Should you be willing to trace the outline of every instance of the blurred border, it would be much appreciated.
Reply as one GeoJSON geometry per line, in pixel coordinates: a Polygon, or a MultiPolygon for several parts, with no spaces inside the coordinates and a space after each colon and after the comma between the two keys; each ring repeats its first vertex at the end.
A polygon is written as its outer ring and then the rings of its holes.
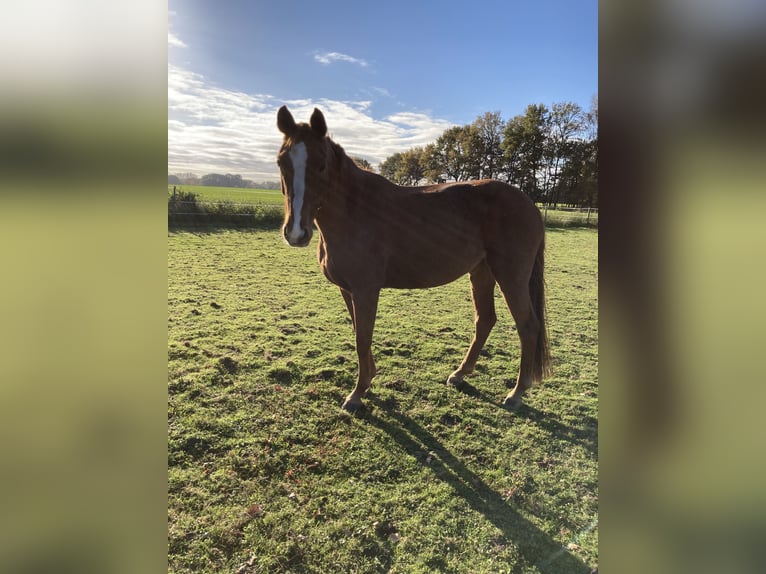
{"type": "Polygon", "coordinates": [[[167,5],[146,0],[104,2],[43,0],[32,3],[14,3],[4,8],[0,32],[0,254],[2,269],[0,284],[0,442],[3,446],[0,497],[0,564],[8,572],[152,572],[166,570],[166,249],[167,5]]]}
{"type": "Polygon", "coordinates": [[[600,4],[600,180],[601,184],[600,259],[601,384],[600,389],[600,564],[604,572],[756,572],[762,569],[759,534],[766,531],[766,484],[761,407],[764,401],[763,330],[765,237],[760,219],[766,212],[766,106],[766,4],[752,1],[668,1],[660,2],[607,2],[600,4]]]}
{"type": "MultiPolygon", "coordinates": [[[[167,6],[144,0],[108,2],[43,0],[6,8],[0,30],[0,259],[3,269],[0,291],[0,441],[3,445],[0,562],[11,572],[145,572],[166,569],[166,244],[167,6]]],[[[600,460],[601,468],[600,565],[604,572],[759,572],[762,531],[766,531],[766,480],[762,440],[764,276],[764,133],[766,6],[754,0],[607,2],[600,8],[601,290],[600,460]]]]}

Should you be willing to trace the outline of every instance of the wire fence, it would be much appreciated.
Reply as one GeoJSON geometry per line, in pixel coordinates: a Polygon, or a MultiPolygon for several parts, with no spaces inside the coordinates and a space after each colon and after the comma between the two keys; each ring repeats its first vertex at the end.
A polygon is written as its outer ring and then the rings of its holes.
{"type": "Polygon", "coordinates": [[[546,205],[538,206],[541,211],[545,224],[553,226],[575,226],[598,227],[598,208],[589,207],[583,208],[563,207],[559,206],[554,209],[546,205]]]}
{"type": "Polygon", "coordinates": [[[207,201],[201,200],[192,194],[175,194],[168,197],[168,227],[199,226],[213,226],[217,225],[243,227],[278,227],[283,219],[283,205],[265,202],[257,203],[237,203],[229,201],[207,201]]]}

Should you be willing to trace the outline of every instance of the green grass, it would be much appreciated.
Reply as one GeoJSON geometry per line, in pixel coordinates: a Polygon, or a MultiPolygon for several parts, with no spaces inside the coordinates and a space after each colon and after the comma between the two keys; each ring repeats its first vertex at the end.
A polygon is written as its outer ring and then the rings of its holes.
{"type": "MultiPolygon", "coordinates": [[[[276,190],[218,187],[197,185],[177,185],[176,188],[185,191],[195,193],[200,201],[218,202],[225,201],[229,201],[236,204],[256,204],[263,203],[279,205],[283,205],[283,198],[281,192],[276,190]]],[[[172,195],[173,185],[168,185],[168,193],[172,195]]]]}
{"type": "Polygon", "coordinates": [[[352,328],[340,294],[319,272],[315,249],[290,249],[275,231],[178,232],[169,234],[169,278],[168,551],[170,572],[536,572],[587,573],[597,565],[597,407],[597,232],[588,228],[548,231],[547,284],[554,376],[528,393],[526,406],[512,415],[498,406],[507,392],[503,382],[518,370],[518,342],[511,319],[497,291],[498,322],[470,381],[474,391],[463,394],[442,383],[463,357],[472,336],[473,311],[467,277],[435,290],[382,292],[373,348],[379,370],[364,414],[354,418],[338,408],[354,382],[356,367],[352,328]]]}

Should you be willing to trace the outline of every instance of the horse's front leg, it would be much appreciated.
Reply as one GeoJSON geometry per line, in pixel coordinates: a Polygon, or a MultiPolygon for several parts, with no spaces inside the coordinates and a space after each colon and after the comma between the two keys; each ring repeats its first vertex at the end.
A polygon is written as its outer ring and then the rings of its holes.
{"type": "Polygon", "coordinates": [[[376,373],[376,369],[371,350],[372,338],[376,316],[379,290],[371,290],[367,291],[352,291],[353,316],[355,329],[356,345],[359,367],[357,382],[355,388],[348,396],[342,406],[346,411],[355,412],[363,406],[362,398],[367,392],[376,373]]]}

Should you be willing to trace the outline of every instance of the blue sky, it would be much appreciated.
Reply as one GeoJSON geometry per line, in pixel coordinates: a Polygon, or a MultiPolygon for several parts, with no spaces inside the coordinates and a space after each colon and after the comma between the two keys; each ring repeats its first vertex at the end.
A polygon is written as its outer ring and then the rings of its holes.
{"type": "Polygon", "coordinates": [[[597,1],[568,0],[439,2],[389,0],[385,2],[277,0],[169,0],[168,31],[168,172],[193,172],[199,175],[213,171],[237,173],[254,180],[277,179],[274,157],[281,141],[275,126],[276,109],[287,103],[298,121],[306,121],[315,105],[325,113],[331,136],[349,152],[377,164],[394,152],[431,142],[450,125],[467,124],[486,111],[500,111],[504,120],[524,112],[527,104],[573,101],[588,109],[597,91],[597,1]]]}

